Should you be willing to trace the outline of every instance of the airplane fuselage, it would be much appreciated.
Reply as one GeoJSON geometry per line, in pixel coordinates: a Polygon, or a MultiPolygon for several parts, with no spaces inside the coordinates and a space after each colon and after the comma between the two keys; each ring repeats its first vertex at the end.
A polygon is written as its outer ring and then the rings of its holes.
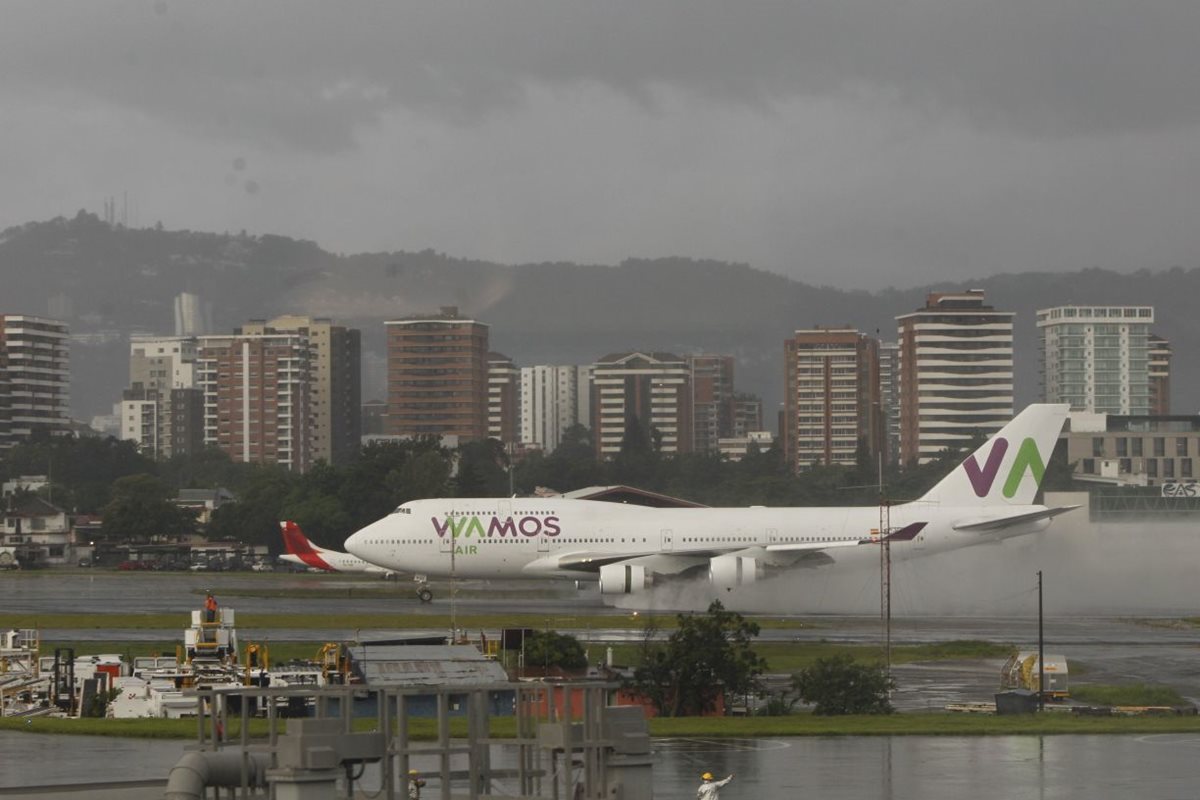
{"type": "MultiPolygon", "coordinates": [[[[370,562],[393,569],[425,574],[471,578],[497,578],[535,575],[579,579],[587,562],[655,556],[704,557],[716,553],[761,556],[812,546],[813,550],[846,546],[878,538],[882,520],[878,507],[846,507],[654,508],[566,498],[505,499],[441,499],[412,501],[353,535],[346,546],[370,562]],[[556,558],[577,555],[568,567],[557,566],[556,558]]],[[[892,550],[895,557],[935,552],[985,540],[978,534],[963,534],[952,529],[955,521],[982,516],[979,508],[947,508],[921,503],[892,506],[885,522],[890,531],[915,523],[927,523],[911,542],[898,543],[892,550]]],[[[1004,532],[1004,538],[1042,529],[1044,520],[1004,532]]],[[[1011,514],[1021,509],[1008,506],[1003,513],[1011,514]]]]}
{"type": "Polygon", "coordinates": [[[322,549],[317,552],[321,560],[329,565],[332,569],[322,566],[315,566],[306,562],[301,557],[291,554],[281,554],[278,558],[283,561],[301,566],[306,566],[327,571],[345,572],[386,573],[388,570],[347,553],[322,549]]]}

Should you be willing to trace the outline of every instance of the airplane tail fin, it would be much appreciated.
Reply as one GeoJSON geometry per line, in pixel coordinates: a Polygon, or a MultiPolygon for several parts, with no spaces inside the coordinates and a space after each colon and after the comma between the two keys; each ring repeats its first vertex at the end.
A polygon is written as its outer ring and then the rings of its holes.
{"type": "Polygon", "coordinates": [[[299,562],[313,568],[328,571],[337,571],[324,557],[324,551],[307,539],[298,524],[292,521],[281,521],[280,526],[287,554],[299,562]]]}
{"type": "Polygon", "coordinates": [[[983,506],[1031,505],[1042,481],[1046,467],[1067,416],[1069,404],[1032,404],[1025,409],[960,464],[927,493],[919,502],[934,502],[944,505],[983,506]]]}
{"type": "Polygon", "coordinates": [[[289,520],[279,522],[286,552],[291,555],[302,557],[320,552],[306,537],[298,524],[289,520]]]}

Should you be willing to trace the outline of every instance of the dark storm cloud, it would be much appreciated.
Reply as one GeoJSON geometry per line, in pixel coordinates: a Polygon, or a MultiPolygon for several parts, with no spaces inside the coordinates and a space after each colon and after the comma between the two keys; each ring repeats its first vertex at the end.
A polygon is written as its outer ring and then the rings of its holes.
{"type": "Polygon", "coordinates": [[[418,4],[348,4],[321,2],[200,2],[50,3],[7,3],[0,38],[1,94],[76,95],[157,117],[199,133],[332,153],[353,145],[356,131],[400,106],[469,126],[486,113],[521,105],[531,84],[561,88],[598,83],[653,109],[657,86],[769,111],[773,104],[791,99],[876,94],[935,115],[962,115],[972,126],[1046,137],[1133,132],[1195,122],[1200,111],[1200,60],[1194,53],[1200,26],[1200,2],[1166,2],[895,0],[871,3],[849,1],[749,3],[648,0],[636,2],[438,2],[418,4]]]}

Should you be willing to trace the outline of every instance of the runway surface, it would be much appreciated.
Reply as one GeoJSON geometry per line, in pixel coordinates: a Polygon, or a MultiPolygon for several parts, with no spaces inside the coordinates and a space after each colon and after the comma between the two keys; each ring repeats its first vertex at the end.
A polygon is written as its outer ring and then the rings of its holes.
{"type": "MultiPolygon", "coordinates": [[[[206,590],[212,590],[223,603],[243,613],[311,614],[320,624],[312,629],[266,630],[238,627],[243,640],[329,641],[429,634],[429,629],[395,628],[364,630],[337,627],[337,616],[362,613],[447,615],[452,607],[446,586],[438,585],[439,595],[431,605],[417,601],[410,582],[309,574],[291,575],[244,573],[132,573],[97,570],[77,570],[11,574],[0,577],[0,609],[12,613],[179,613],[180,626],[163,630],[110,630],[87,628],[54,631],[55,639],[176,642],[192,608],[198,608],[206,590]],[[279,594],[267,597],[249,596],[240,592],[279,594]]],[[[1187,698],[1200,699],[1200,630],[1173,616],[1050,614],[1044,620],[1046,652],[1066,654],[1072,665],[1072,679],[1101,684],[1138,682],[1171,685],[1187,698]]],[[[589,642],[639,641],[642,633],[605,623],[633,612],[605,605],[594,588],[578,591],[568,584],[472,581],[459,584],[453,604],[457,613],[544,615],[544,627],[570,632],[589,642]],[[588,619],[586,627],[564,628],[567,615],[588,619]]],[[[896,701],[903,708],[940,707],[947,702],[987,699],[995,691],[1002,659],[898,666],[894,670],[901,688],[896,701]]],[[[895,645],[978,640],[1036,649],[1037,615],[992,617],[932,615],[898,616],[891,621],[891,641],[895,645]]],[[[785,627],[763,629],[762,641],[822,641],[877,644],[883,638],[883,626],[877,616],[770,614],[785,627]]]]}

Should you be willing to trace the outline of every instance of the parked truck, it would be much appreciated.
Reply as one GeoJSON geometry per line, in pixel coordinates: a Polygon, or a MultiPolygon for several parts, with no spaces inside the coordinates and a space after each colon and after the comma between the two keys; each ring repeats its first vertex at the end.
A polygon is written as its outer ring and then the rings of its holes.
{"type": "MultiPolygon", "coordinates": [[[[1039,691],[1039,660],[1037,651],[1019,651],[1007,660],[1001,672],[1001,689],[1025,689],[1035,692],[1039,691]]],[[[1045,654],[1045,681],[1043,689],[1047,700],[1063,700],[1069,696],[1068,666],[1066,656],[1059,654],[1045,654]]]]}

